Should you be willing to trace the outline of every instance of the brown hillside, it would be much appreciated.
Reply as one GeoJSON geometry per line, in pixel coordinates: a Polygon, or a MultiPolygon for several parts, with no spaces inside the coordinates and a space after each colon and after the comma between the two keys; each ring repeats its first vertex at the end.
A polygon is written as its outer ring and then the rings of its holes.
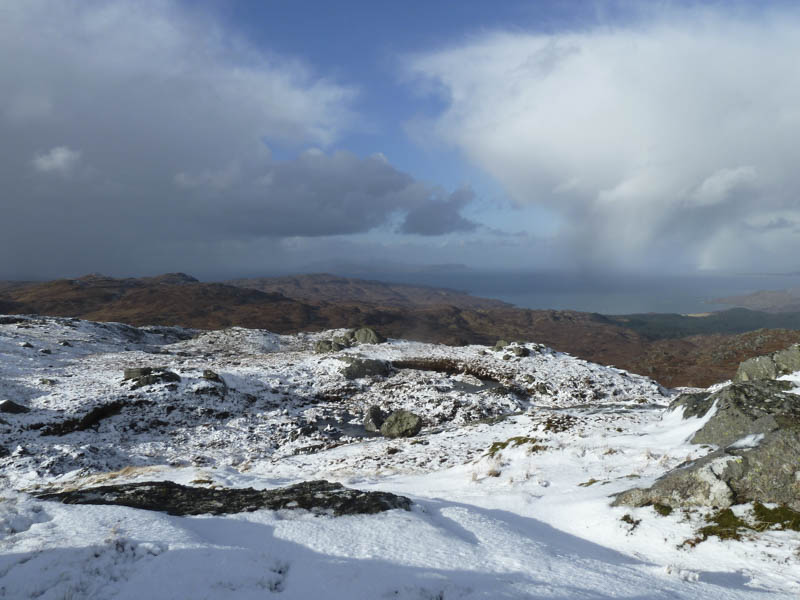
{"type": "MultiPolygon", "coordinates": [[[[306,302],[282,294],[216,283],[202,283],[184,274],[170,274],[157,277],[136,279],[117,279],[96,275],[11,288],[0,292],[0,312],[72,316],[91,320],[124,322],[136,325],[152,324],[175,325],[203,329],[223,328],[236,325],[284,333],[370,325],[390,337],[449,344],[475,343],[493,345],[498,339],[536,341],[587,360],[651,376],[669,388],[684,385],[705,386],[732,377],[739,363],[748,357],[770,352],[800,341],[800,331],[762,330],[735,335],[703,335],[654,341],[600,315],[570,311],[520,309],[507,306],[480,308],[431,303],[435,292],[426,287],[419,305],[410,304],[416,296],[406,290],[400,300],[391,301],[392,290],[377,292],[370,281],[361,286],[357,280],[346,280],[345,289],[367,289],[375,302],[358,301],[333,302],[326,283],[319,299],[310,294],[309,280],[300,280],[306,302]]],[[[458,300],[463,294],[446,290],[442,297],[458,300]]],[[[343,289],[335,279],[330,285],[344,298],[343,289]]]]}

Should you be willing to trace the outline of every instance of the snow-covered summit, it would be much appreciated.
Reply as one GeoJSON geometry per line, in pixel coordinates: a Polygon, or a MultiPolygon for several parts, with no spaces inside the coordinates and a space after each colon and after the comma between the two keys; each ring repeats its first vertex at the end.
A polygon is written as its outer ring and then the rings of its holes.
{"type": "Polygon", "coordinates": [[[29,316],[0,317],[0,401],[10,400],[23,409],[0,415],[0,597],[192,598],[310,597],[324,592],[328,598],[724,597],[745,598],[796,593],[797,558],[790,542],[778,536],[751,546],[709,540],[693,549],[678,549],[700,516],[654,516],[651,509],[611,509],[608,496],[631,486],[631,480],[649,481],[705,449],[684,442],[701,423],[663,414],[673,394],[647,378],[580,360],[537,344],[517,344],[498,351],[481,346],[449,347],[399,340],[351,347],[336,353],[316,354],[315,343],[343,332],[285,335],[238,328],[208,332],[29,316]],[[165,480],[194,485],[266,489],[312,479],[326,479],[362,489],[389,491],[409,496],[416,504],[410,513],[330,518],[262,511],[225,517],[174,517],[122,507],[64,506],[32,499],[35,491],[79,488],[106,483],[165,480]],[[390,439],[364,430],[363,414],[374,405],[386,412],[407,409],[423,418],[423,430],[413,438],[390,439]],[[380,361],[382,373],[355,378],[348,367],[361,361],[380,361]]]}

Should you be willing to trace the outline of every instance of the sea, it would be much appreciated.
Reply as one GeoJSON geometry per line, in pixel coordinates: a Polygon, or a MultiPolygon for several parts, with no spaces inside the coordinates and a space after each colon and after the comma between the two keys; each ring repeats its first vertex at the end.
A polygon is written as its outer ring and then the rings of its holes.
{"type": "Polygon", "coordinates": [[[723,274],[719,273],[687,275],[629,274],[502,271],[486,271],[471,269],[443,268],[434,270],[384,273],[353,273],[348,276],[392,282],[448,288],[467,292],[476,296],[499,299],[522,308],[569,310],[607,314],[663,313],[696,314],[726,309],[733,306],[714,302],[720,298],[749,294],[761,290],[780,290],[800,287],[800,273],[784,274],[723,274]]]}

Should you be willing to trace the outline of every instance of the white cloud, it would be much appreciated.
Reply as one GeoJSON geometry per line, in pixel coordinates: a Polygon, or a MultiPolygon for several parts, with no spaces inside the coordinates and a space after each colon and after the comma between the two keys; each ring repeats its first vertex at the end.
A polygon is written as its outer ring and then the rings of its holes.
{"type": "Polygon", "coordinates": [[[33,158],[32,163],[35,169],[43,173],[56,173],[62,175],[69,175],[74,171],[80,161],[81,155],[80,151],[73,150],[65,146],[57,146],[45,153],[39,154],[33,158]]]}
{"type": "Polygon", "coordinates": [[[691,203],[698,206],[710,206],[723,203],[734,193],[738,190],[746,189],[756,184],[758,179],[757,170],[752,166],[742,166],[735,168],[723,168],[709,176],[690,196],[691,203]]]}
{"type": "MultiPolygon", "coordinates": [[[[519,204],[537,203],[562,215],[561,242],[583,262],[627,267],[724,265],[739,268],[743,258],[755,265],[768,255],[734,251],[735,244],[768,253],[775,247],[756,238],[770,233],[746,227],[745,219],[766,209],[778,214],[798,207],[800,110],[800,13],[791,8],[776,11],[730,16],[711,10],[677,10],[656,13],[627,27],[552,34],[491,33],[458,46],[410,58],[407,67],[412,74],[439,92],[446,107],[429,124],[429,129],[499,181],[519,204]]],[[[788,264],[800,249],[800,239],[784,238],[793,250],[774,258],[788,264]]]]}

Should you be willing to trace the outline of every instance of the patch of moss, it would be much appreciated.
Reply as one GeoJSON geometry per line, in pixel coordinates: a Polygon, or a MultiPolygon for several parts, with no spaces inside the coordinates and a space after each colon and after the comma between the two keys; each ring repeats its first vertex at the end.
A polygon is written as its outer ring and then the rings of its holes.
{"type": "Polygon", "coordinates": [[[658,503],[653,503],[652,506],[657,513],[662,516],[669,516],[673,512],[673,508],[670,506],[658,503]]]}
{"type": "Polygon", "coordinates": [[[529,449],[530,453],[543,451],[547,449],[547,447],[537,443],[539,441],[536,438],[523,436],[516,436],[502,442],[496,442],[491,445],[487,453],[490,457],[494,457],[499,452],[510,446],[515,447],[525,444],[531,444],[529,449]]]}
{"type": "Polygon", "coordinates": [[[740,529],[752,529],[747,522],[736,516],[730,508],[726,508],[715,513],[709,518],[710,524],[702,528],[698,532],[703,542],[711,536],[716,536],[722,540],[730,539],[737,540],[741,540],[740,529]]]}
{"type": "Polygon", "coordinates": [[[789,508],[785,505],[780,505],[775,508],[771,509],[756,501],[753,507],[753,512],[756,522],[755,529],[761,531],[768,529],[774,529],[800,531],[800,513],[789,508]]]}

